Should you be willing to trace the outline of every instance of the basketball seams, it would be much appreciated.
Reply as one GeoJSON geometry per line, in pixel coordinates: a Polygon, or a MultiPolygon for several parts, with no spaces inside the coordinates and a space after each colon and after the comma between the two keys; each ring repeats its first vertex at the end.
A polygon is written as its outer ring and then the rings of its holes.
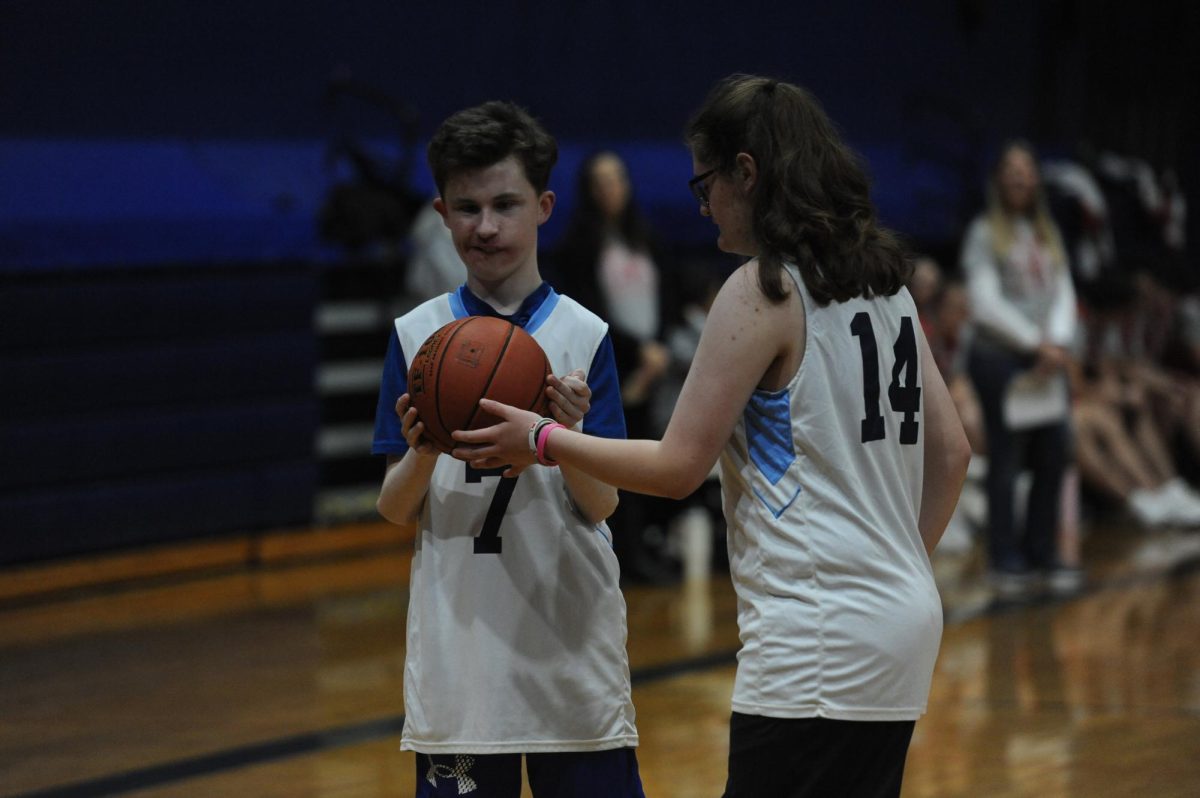
{"type": "MultiPolygon", "coordinates": [[[[545,359],[544,372],[542,381],[535,391],[531,400],[525,404],[524,409],[535,412],[539,409],[539,405],[544,405],[545,393],[545,378],[550,372],[548,359],[545,359]]],[[[545,415],[545,412],[539,412],[539,415],[545,415]]]]}
{"type": "Polygon", "coordinates": [[[513,406],[520,407],[526,410],[536,412],[540,415],[546,415],[545,408],[538,405],[544,405],[545,383],[545,377],[551,373],[549,360],[535,338],[526,330],[521,330],[542,356],[542,378],[534,391],[531,400],[524,402],[512,402],[513,406]]]}
{"type": "MultiPolygon", "coordinates": [[[[445,422],[442,411],[442,404],[440,400],[442,371],[445,365],[446,359],[445,354],[450,351],[450,345],[459,332],[463,330],[474,317],[468,317],[460,320],[449,332],[435,351],[437,367],[437,372],[434,376],[433,385],[433,406],[437,414],[437,419],[440,431],[447,431],[451,429],[445,422]]],[[[440,440],[437,442],[447,445],[444,441],[440,440]]]]}
{"type": "MultiPolygon", "coordinates": [[[[480,393],[480,398],[487,396],[496,374],[503,362],[507,351],[516,329],[515,325],[509,324],[503,344],[493,361],[492,369],[480,393]]],[[[470,429],[481,411],[477,401],[475,408],[464,424],[463,429],[470,429]]]]}

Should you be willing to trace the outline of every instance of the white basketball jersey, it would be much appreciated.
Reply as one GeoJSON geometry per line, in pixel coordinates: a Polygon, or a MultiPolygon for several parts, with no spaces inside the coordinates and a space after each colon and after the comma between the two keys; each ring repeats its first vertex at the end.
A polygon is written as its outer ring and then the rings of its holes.
{"type": "Polygon", "coordinates": [[[923,424],[919,337],[923,334],[907,289],[894,296],[817,305],[792,267],[788,267],[804,301],[807,324],[806,348],[800,368],[785,389],[775,392],[755,391],[722,456],[721,467],[731,569],[739,601],[738,617],[741,642],[732,708],[739,713],[775,717],[821,717],[850,720],[915,720],[925,709],[942,628],[941,605],[918,527],[923,471],[923,424]]]}
{"type": "MultiPolygon", "coordinates": [[[[558,468],[530,467],[512,481],[473,469],[445,454],[438,459],[422,514],[412,569],[404,685],[406,714],[401,748],[428,753],[499,753],[601,750],[638,744],[626,649],[626,606],[618,585],[619,571],[607,526],[586,523],[574,512],[558,468]]],[[[569,298],[552,293],[525,328],[544,349],[555,375],[589,366],[608,329],[600,319],[569,298]]],[[[466,312],[453,293],[427,301],[395,322],[406,363],[430,333],[466,312]]]]}

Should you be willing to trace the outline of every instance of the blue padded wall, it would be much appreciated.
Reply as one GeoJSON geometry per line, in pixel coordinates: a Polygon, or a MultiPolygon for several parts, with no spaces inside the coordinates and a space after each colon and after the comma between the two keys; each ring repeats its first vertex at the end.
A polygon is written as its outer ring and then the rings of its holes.
{"type": "Polygon", "coordinates": [[[0,277],[0,384],[0,565],[189,537],[307,524],[311,518],[316,475],[313,441],[317,411],[313,385],[316,345],[312,325],[316,280],[311,266],[295,263],[128,270],[96,269],[0,277]]]}

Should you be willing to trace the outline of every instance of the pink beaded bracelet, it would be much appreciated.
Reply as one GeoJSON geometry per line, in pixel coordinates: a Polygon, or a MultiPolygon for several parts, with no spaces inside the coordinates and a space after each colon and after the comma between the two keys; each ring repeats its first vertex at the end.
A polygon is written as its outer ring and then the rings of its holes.
{"type": "Polygon", "coordinates": [[[565,425],[555,422],[540,426],[537,432],[536,458],[539,463],[544,466],[558,466],[557,461],[550,458],[546,452],[546,445],[551,432],[557,429],[566,429],[565,425]]]}

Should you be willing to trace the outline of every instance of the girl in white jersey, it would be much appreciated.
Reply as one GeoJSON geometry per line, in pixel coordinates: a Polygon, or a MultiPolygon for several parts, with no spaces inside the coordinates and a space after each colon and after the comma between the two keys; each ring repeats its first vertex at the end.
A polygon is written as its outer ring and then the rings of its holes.
{"type": "Polygon", "coordinates": [[[489,429],[458,434],[457,456],[480,468],[509,464],[513,474],[533,464],[569,466],[626,489],[679,498],[693,492],[719,458],[732,574],[738,596],[741,649],[734,689],[727,798],[898,795],[912,727],[925,708],[941,630],[941,607],[928,560],[955,506],[970,455],[966,437],[922,332],[904,282],[910,267],[895,239],[877,225],[864,174],[815,100],[802,88],[766,78],[736,75],[719,82],[687,128],[696,173],[690,184],[702,211],[717,224],[719,249],[751,257],[720,289],[671,421],[662,440],[605,440],[565,429],[548,419],[489,401],[484,408],[507,420],[489,429]]]}

